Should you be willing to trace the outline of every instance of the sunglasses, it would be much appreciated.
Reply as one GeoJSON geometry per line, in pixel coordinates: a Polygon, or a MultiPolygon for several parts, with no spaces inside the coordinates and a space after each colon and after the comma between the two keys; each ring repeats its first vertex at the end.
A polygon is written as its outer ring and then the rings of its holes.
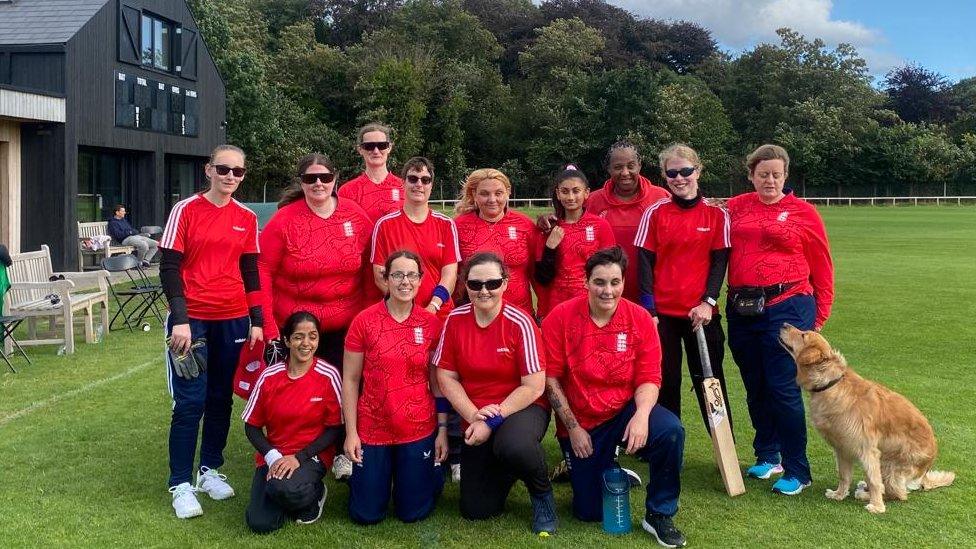
{"type": "Polygon", "coordinates": [[[406,180],[409,184],[414,185],[422,184],[426,186],[431,184],[433,180],[431,176],[427,176],[407,175],[406,180]]]}
{"type": "Polygon", "coordinates": [[[686,167],[679,169],[670,169],[665,171],[666,177],[673,179],[678,177],[679,175],[683,177],[689,177],[695,172],[697,168],[693,167],[686,167]]]}
{"type": "Polygon", "coordinates": [[[226,165],[219,164],[213,165],[213,167],[217,173],[222,176],[226,175],[230,172],[232,172],[234,177],[240,178],[244,177],[246,172],[246,168],[242,167],[231,167],[226,165]]]}
{"type": "Polygon", "coordinates": [[[503,277],[498,279],[483,280],[476,280],[468,279],[466,282],[466,286],[470,291],[479,292],[483,289],[487,289],[489,291],[493,291],[499,289],[502,285],[504,281],[503,277]]]}
{"type": "Polygon", "coordinates": [[[377,149],[381,151],[388,149],[390,146],[390,141],[382,141],[380,142],[364,142],[359,145],[362,149],[371,152],[377,149]]]}
{"type": "Polygon", "coordinates": [[[332,183],[335,179],[335,173],[306,173],[301,175],[301,179],[302,183],[310,185],[315,183],[316,181],[320,181],[325,184],[332,183]]]}

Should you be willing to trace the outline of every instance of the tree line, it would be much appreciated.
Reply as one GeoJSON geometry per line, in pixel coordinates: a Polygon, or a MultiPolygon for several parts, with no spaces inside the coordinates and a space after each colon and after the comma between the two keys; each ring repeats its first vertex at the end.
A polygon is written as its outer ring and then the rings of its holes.
{"type": "Polygon", "coordinates": [[[438,186],[434,198],[451,198],[470,169],[499,167],[512,179],[517,197],[545,197],[552,175],[569,161],[582,166],[596,186],[606,178],[602,163],[607,146],[622,138],[635,142],[644,155],[645,174],[657,180],[656,153],[672,142],[686,142],[700,151],[705,167],[701,181],[707,195],[731,195],[748,189],[742,157],[759,143],[774,142],[785,146],[792,156],[791,185],[806,196],[976,195],[976,77],[949,84],[944,77],[915,64],[896,68],[875,88],[863,57],[849,44],[830,48],[821,40],[780,28],[778,44],[763,43],[734,57],[720,50],[709,30],[694,23],[639,18],[602,0],[547,0],[536,6],[531,0],[188,0],[202,34],[227,87],[228,140],[247,150],[250,185],[245,185],[245,197],[257,201],[266,182],[270,201],[291,178],[295,159],[310,150],[325,152],[339,165],[343,181],[360,170],[354,147],[357,127],[378,120],[395,128],[394,167],[412,155],[424,154],[436,161],[438,186]]]}

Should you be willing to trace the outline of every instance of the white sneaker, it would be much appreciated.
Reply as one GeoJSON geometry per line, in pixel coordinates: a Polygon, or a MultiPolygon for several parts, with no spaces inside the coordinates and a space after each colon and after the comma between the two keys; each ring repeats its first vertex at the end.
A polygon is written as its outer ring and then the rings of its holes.
{"type": "Polygon", "coordinates": [[[459,484],[461,477],[461,468],[460,464],[451,464],[451,473],[452,481],[459,484]]]}
{"type": "Polygon", "coordinates": [[[227,499],[235,495],[234,489],[226,482],[226,476],[220,473],[215,469],[211,469],[207,467],[201,467],[198,473],[196,485],[196,490],[207,493],[213,500],[222,500],[227,499]]]}
{"type": "Polygon", "coordinates": [[[336,480],[345,480],[351,477],[353,464],[344,454],[338,454],[334,459],[332,470],[336,480]]]}
{"type": "Polygon", "coordinates": [[[296,519],[296,523],[303,525],[311,524],[317,521],[321,517],[326,499],[328,494],[328,488],[323,483],[323,494],[317,504],[318,508],[317,513],[313,518],[308,519],[304,519],[300,518],[296,519]]]}
{"type": "Polygon", "coordinates": [[[172,494],[172,505],[178,518],[182,519],[186,519],[202,515],[203,511],[195,495],[196,489],[187,481],[176,486],[170,487],[168,491],[172,494]]]}

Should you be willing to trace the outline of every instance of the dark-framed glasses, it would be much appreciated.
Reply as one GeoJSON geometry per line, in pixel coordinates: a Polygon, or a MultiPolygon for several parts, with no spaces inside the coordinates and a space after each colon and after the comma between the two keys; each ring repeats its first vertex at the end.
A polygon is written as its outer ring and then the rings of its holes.
{"type": "Polygon", "coordinates": [[[430,176],[419,176],[410,174],[406,176],[406,180],[408,184],[414,185],[418,185],[418,184],[426,186],[432,184],[433,178],[430,176]]]}
{"type": "Polygon", "coordinates": [[[677,178],[679,175],[683,177],[689,177],[695,172],[697,168],[689,166],[679,169],[670,169],[665,171],[666,176],[671,179],[677,178]]]}
{"type": "Polygon", "coordinates": [[[242,167],[233,167],[221,164],[213,165],[213,167],[218,175],[224,176],[232,172],[234,177],[240,178],[244,177],[246,172],[246,168],[242,167]]]}
{"type": "Polygon", "coordinates": [[[468,279],[466,282],[466,287],[473,292],[479,292],[483,289],[487,289],[489,291],[494,291],[500,288],[504,282],[505,278],[497,278],[499,279],[479,280],[468,279]]]}
{"type": "Polygon", "coordinates": [[[306,173],[301,175],[301,179],[302,183],[310,185],[315,183],[316,181],[320,181],[325,184],[332,183],[335,179],[335,173],[306,173]]]}
{"type": "Polygon", "coordinates": [[[396,282],[401,282],[405,279],[411,282],[415,282],[419,280],[421,276],[421,274],[417,272],[407,272],[397,271],[390,274],[389,278],[396,282]]]}
{"type": "Polygon", "coordinates": [[[362,149],[371,152],[375,150],[379,150],[382,151],[387,149],[391,146],[389,141],[381,141],[379,142],[364,142],[359,145],[362,149]]]}

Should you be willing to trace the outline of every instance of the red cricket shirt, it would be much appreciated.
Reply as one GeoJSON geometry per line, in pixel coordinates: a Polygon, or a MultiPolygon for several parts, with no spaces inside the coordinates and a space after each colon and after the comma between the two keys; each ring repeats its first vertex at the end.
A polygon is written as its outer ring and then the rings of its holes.
{"type": "MultiPolygon", "coordinates": [[[[259,378],[245,407],[242,418],[247,424],[264,429],[271,445],[284,455],[292,455],[300,451],[321,435],[326,427],[342,425],[341,402],[341,375],[335,367],[321,359],[317,359],[312,368],[299,378],[293,379],[288,375],[286,365],[281,363],[268,367],[259,378]]],[[[337,448],[333,446],[319,454],[322,465],[330,467],[337,448]]],[[[259,453],[255,453],[255,460],[258,467],[265,465],[264,457],[259,453]]]]}
{"type": "Polygon", "coordinates": [[[782,294],[768,301],[766,305],[773,305],[793,296],[812,293],[816,302],[816,327],[821,327],[829,317],[834,297],[834,274],[827,235],[822,219],[815,208],[790,192],[779,201],[768,205],[761,202],[756,192],[731,197],[727,204],[731,220],[731,244],[728,280],[730,287],[763,286],[791,282],[797,283],[782,294]]]}
{"type": "MultiPolygon", "coordinates": [[[[547,288],[545,300],[539,302],[539,315],[543,317],[558,304],[585,293],[585,263],[590,256],[598,250],[614,246],[616,243],[612,228],[607,221],[586,210],[577,223],[568,223],[561,220],[557,223],[565,232],[562,240],[556,249],[556,276],[547,288]]],[[[541,258],[546,239],[546,235],[538,234],[537,253],[541,258]]]]}
{"type": "Polygon", "coordinates": [[[691,208],[682,208],[670,198],[655,203],[644,213],[633,244],[638,248],[643,248],[656,254],[653,290],[656,310],[661,314],[672,316],[686,317],[691,309],[702,303],[711,262],[711,251],[730,247],[730,228],[728,214],[720,208],[708,205],[701,199],[691,208]]]}
{"type": "MultiPolygon", "coordinates": [[[[558,379],[566,396],[570,408],[582,428],[589,430],[611,419],[633,399],[637,387],[645,383],[661,384],[661,349],[657,329],[650,314],[640,306],[625,299],[620,300],[616,311],[608,324],[600,328],[590,318],[588,296],[582,296],[560,304],[543,321],[542,332],[546,347],[547,377],[558,379]]],[[[566,436],[567,432],[561,422],[557,422],[557,436],[566,436]]]]}
{"type": "Polygon", "coordinates": [[[292,313],[302,309],[318,317],[322,331],[335,331],[348,327],[353,318],[364,307],[364,294],[361,283],[364,269],[370,266],[364,263],[364,253],[370,243],[372,223],[365,212],[353,201],[339,198],[334,212],[326,220],[310,209],[304,200],[298,200],[283,207],[274,214],[260,235],[261,252],[259,260],[265,323],[265,337],[276,338],[279,334],[279,328],[292,313]]]}
{"type": "Polygon", "coordinates": [[[251,211],[233,198],[226,206],[218,207],[199,193],[177,203],[171,212],[159,246],[183,253],[181,270],[188,315],[197,320],[223,320],[248,316],[248,297],[245,293],[240,267],[240,259],[243,254],[259,253],[257,216],[251,211]]]}
{"type": "Polygon", "coordinates": [[[387,177],[380,183],[374,183],[365,172],[339,186],[337,193],[339,197],[349,199],[358,204],[366,213],[372,222],[389,213],[399,210],[403,205],[405,198],[402,179],[392,173],[388,173],[387,177]]]}
{"type": "MultiPolygon", "coordinates": [[[[475,315],[471,304],[462,305],[448,315],[433,360],[437,367],[457,373],[468,397],[478,409],[489,404],[500,404],[514,390],[521,385],[521,377],[545,370],[545,362],[540,353],[540,330],[528,313],[518,307],[503,302],[502,310],[489,326],[480,327],[475,320],[475,315]]],[[[541,396],[537,403],[548,407],[548,403],[541,396]]]]}
{"type": "Polygon", "coordinates": [[[430,435],[436,427],[434,399],[429,382],[431,352],[440,333],[440,322],[434,315],[419,306],[414,306],[409,316],[402,323],[395,320],[389,313],[384,301],[371,306],[355,317],[345,339],[345,349],[350,352],[363,353],[364,357],[360,398],[357,404],[357,429],[362,442],[372,445],[388,445],[414,442],[430,435]]]}
{"type": "MultiPolygon", "coordinates": [[[[425,307],[430,303],[434,288],[440,283],[441,269],[447,265],[460,262],[460,254],[457,229],[453,221],[442,213],[430,210],[425,220],[419,223],[412,221],[403,210],[398,210],[379,219],[376,223],[372,238],[370,261],[372,265],[383,265],[389,255],[398,250],[411,250],[421,258],[423,271],[416,302],[425,307]]],[[[441,312],[445,316],[452,306],[450,298],[442,307],[441,312]]]]}
{"type": "Polygon", "coordinates": [[[479,217],[477,211],[462,214],[454,220],[458,231],[459,243],[462,261],[466,261],[478,252],[489,251],[499,255],[509,270],[510,276],[507,289],[504,295],[506,301],[522,308],[530,313],[534,310],[530,285],[531,275],[534,265],[534,257],[536,248],[535,239],[537,233],[534,222],[519,212],[509,210],[498,222],[488,222],[479,217]]]}
{"type": "Polygon", "coordinates": [[[601,188],[590,194],[585,205],[587,211],[607,220],[612,228],[617,243],[622,247],[628,258],[628,267],[625,273],[625,282],[624,297],[638,302],[639,291],[637,266],[638,265],[634,240],[642,215],[648,207],[664,198],[668,198],[670,194],[666,189],[654,185],[646,178],[640,175],[638,193],[626,202],[614,196],[614,183],[612,179],[608,179],[601,188]]]}

